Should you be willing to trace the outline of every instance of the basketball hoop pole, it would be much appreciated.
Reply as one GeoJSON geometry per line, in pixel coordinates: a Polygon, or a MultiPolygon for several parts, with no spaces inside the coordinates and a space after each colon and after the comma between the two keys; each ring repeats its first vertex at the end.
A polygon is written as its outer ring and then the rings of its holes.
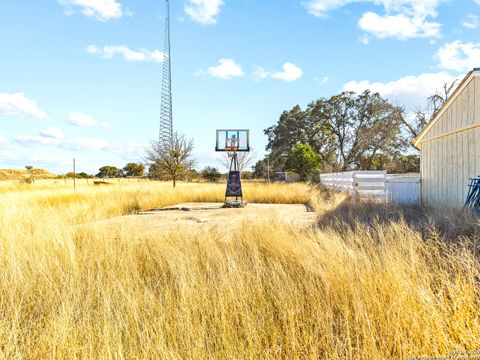
{"type": "Polygon", "coordinates": [[[238,154],[240,152],[250,152],[249,139],[249,130],[245,129],[224,129],[216,131],[216,142],[215,151],[220,152],[226,152],[230,160],[229,165],[229,171],[227,175],[227,181],[225,195],[225,208],[242,208],[246,206],[246,202],[243,201],[243,193],[241,177],[241,169],[238,154]],[[228,201],[228,198],[235,198],[235,200],[228,201]]]}
{"type": "MultiPolygon", "coordinates": [[[[238,148],[238,139],[234,138],[230,140],[228,145],[227,148],[229,155],[231,155],[231,160],[230,164],[229,173],[233,171],[238,172],[240,173],[237,150],[238,148]]],[[[242,192],[241,200],[243,203],[243,194],[242,192]]],[[[238,201],[238,196],[235,196],[235,200],[238,201]]],[[[225,203],[227,200],[227,196],[225,196],[225,203]]]]}

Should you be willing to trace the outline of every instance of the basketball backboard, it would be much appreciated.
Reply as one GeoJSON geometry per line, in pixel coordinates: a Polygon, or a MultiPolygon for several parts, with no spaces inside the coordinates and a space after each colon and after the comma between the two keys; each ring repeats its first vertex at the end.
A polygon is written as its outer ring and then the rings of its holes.
{"type": "Polygon", "coordinates": [[[241,152],[250,152],[249,134],[249,130],[241,129],[222,129],[216,131],[216,146],[215,150],[218,152],[230,152],[234,151],[241,152]]]}

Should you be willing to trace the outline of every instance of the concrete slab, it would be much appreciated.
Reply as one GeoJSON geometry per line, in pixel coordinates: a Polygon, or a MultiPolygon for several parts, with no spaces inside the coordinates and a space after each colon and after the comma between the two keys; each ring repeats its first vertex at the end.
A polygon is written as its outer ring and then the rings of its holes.
{"type": "Polygon", "coordinates": [[[219,226],[231,228],[236,225],[240,226],[245,221],[274,220],[297,225],[302,227],[314,224],[316,220],[316,214],[308,211],[307,207],[302,204],[249,204],[244,208],[234,208],[227,209],[222,207],[224,203],[185,203],[164,208],[160,208],[134,215],[120,217],[95,223],[97,225],[112,225],[131,226],[138,229],[149,230],[165,229],[182,224],[186,224],[199,229],[219,226]]]}

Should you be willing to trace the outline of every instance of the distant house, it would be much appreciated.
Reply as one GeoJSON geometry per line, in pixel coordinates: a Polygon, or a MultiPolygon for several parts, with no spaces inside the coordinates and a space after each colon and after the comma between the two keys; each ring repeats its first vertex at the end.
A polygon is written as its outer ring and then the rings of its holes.
{"type": "Polygon", "coordinates": [[[421,150],[421,197],[423,205],[432,206],[450,206],[458,208],[463,206],[467,196],[469,179],[480,175],[480,68],[476,68],[467,74],[455,91],[428,125],[413,142],[421,150]]]}

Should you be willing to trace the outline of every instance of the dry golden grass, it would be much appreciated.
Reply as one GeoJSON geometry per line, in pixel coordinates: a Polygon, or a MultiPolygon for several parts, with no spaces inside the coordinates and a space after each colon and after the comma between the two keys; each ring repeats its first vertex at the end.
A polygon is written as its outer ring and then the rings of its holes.
{"type": "Polygon", "coordinates": [[[35,179],[52,179],[57,176],[43,169],[33,169],[29,171],[25,170],[9,169],[0,169],[0,181],[11,180],[21,180],[27,177],[32,177],[35,179]]]}
{"type": "Polygon", "coordinates": [[[192,232],[191,227],[140,234],[120,226],[109,226],[100,231],[73,225],[159,206],[188,201],[223,201],[223,185],[182,184],[173,192],[170,184],[141,182],[101,188],[82,187],[75,193],[58,185],[38,189],[34,187],[0,194],[3,206],[0,212],[0,260],[2,269],[0,283],[0,355],[6,358],[90,358],[191,359],[399,359],[411,354],[444,354],[447,350],[476,349],[480,335],[480,317],[478,291],[479,268],[476,257],[477,232],[447,240],[434,222],[412,225],[400,216],[389,222],[382,207],[377,208],[378,220],[335,217],[337,209],[350,205],[340,204],[341,196],[326,194],[302,184],[290,185],[247,184],[247,198],[260,202],[311,202],[319,212],[321,228],[304,229],[269,220],[243,224],[229,233],[220,230],[192,232]]]}

